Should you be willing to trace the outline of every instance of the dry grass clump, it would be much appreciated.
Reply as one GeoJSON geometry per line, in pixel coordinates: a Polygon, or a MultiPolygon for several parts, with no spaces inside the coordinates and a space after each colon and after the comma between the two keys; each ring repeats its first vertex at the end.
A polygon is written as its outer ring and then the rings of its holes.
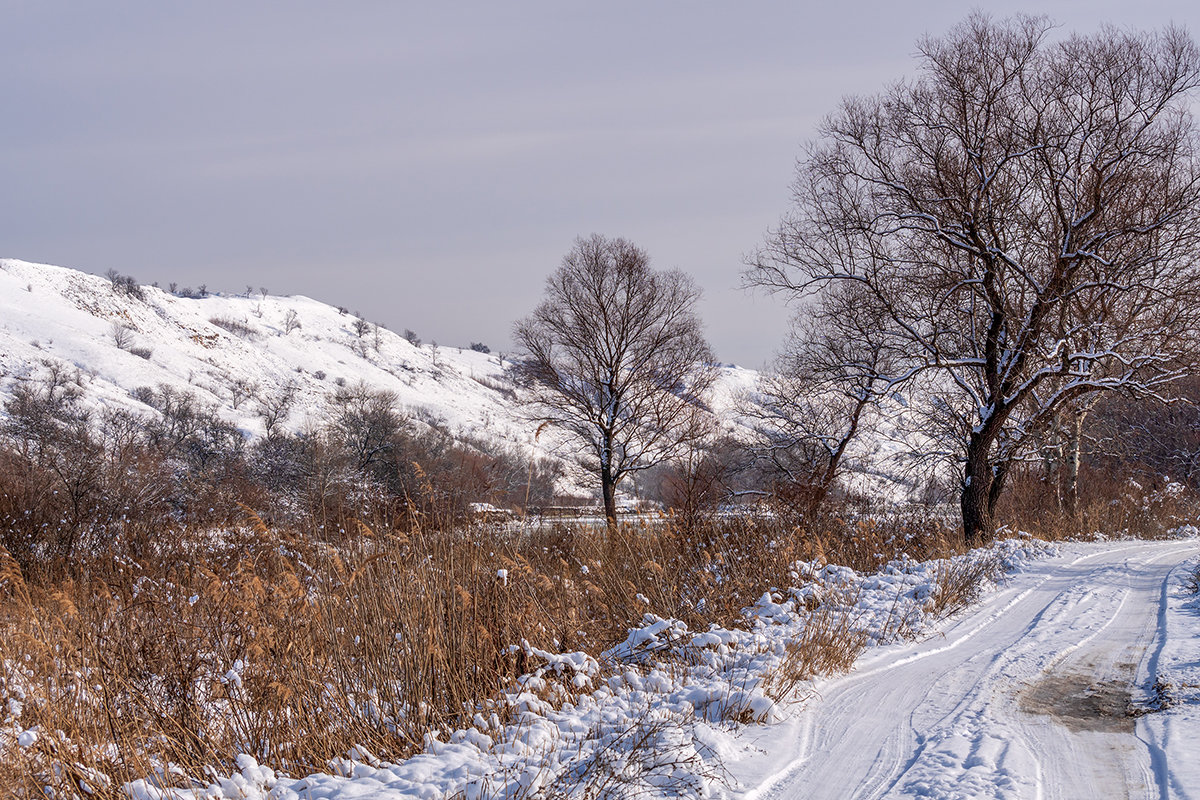
{"type": "Polygon", "coordinates": [[[838,517],[826,517],[815,522],[805,534],[802,547],[805,559],[851,567],[859,572],[873,572],[886,563],[903,555],[918,561],[955,555],[965,551],[957,521],[953,524],[924,510],[915,510],[910,512],[871,516],[848,520],[838,517]]]}
{"type": "Polygon", "coordinates": [[[852,616],[835,610],[829,606],[820,606],[809,613],[802,636],[787,645],[785,657],[777,669],[768,677],[765,688],[768,695],[777,701],[793,697],[804,682],[819,675],[837,674],[848,671],[868,644],[869,638],[865,632],[855,628],[852,616]]]}
{"type": "Polygon", "coordinates": [[[1041,538],[1053,541],[1088,536],[1102,531],[1105,535],[1127,535],[1142,538],[1160,538],[1181,525],[1194,523],[1200,513],[1200,498],[1195,489],[1168,480],[1165,476],[1132,478],[1128,471],[1097,468],[1085,465],[1081,471],[1075,511],[1069,511],[1069,503],[1057,481],[1035,468],[1022,469],[1010,479],[1012,485],[1002,498],[1000,516],[1041,538]]]}
{"type": "Polygon", "coordinates": [[[210,323],[222,328],[243,339],[254,340],[261,338],[261,331],[247,323],[247,322],[226,317],[220,317],[218,316],[209,318],[210,323]]]}
{"type": "Polygon", "coordinates": [[[33,587],[29,604],[9,603],[0,638],[0,662],[17,666],[0,688],[23,702],[20,726],[43,731],[34,747],[14,749],[16,764],[4,758],[0,780],[8,785],[78,787],[80,777],[63,771],[63,763],[78,764],[85,775],[108,775],[111,785],[174,769],[182,783],[204,777],[204,766],[230,766],[240,752],[295,772],[324,768],[327,761],[359,745],[384,758],[400,758],[422,747],[425,733],[465,726],[506,681],[532,667],[508,645],[526,640],[553,648],[553,635],[578,612],[566,607],[562,578],[518,568],[507,581],[498,577],[494,564],[513,557],[496,554],[480,539],[364,537],[353,552],[308,547],[262,528],[250,529],[195,559],[97,560],[81,577],[50,588],[33,587]]]}
{"type": "Polygon", "coordinates": [[[939,617],[949,615],[974,603],[985,585],[1000,575],[1002,568],[999,557],[994,555],[988,555],[970,559],[944,560],[939,563],[935,590],[928,603],[927,610],[935,616],[939,617]]]}

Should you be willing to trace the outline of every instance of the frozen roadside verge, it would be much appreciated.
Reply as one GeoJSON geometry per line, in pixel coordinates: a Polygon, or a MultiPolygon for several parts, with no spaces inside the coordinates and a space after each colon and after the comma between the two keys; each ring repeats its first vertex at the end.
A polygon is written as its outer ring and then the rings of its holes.
{"type": "Polygon", "coordinates": [[[881,649],[861,660],[852,673],[819,680],[803,712],[769,732],[750,729],[743,738],[752,749],[727,766],[746,785],[743,800],[878,798],[994,798],[998,800],[1053,800],[1083,797],[1200,797],[1187,747],[1199,732],[1185,716],[1172,719],[1171,752],[1146,741],[1147,728],[1162,711],[1145,701],[1164,693],[1149,691],[1172,652],[1164,643],[1177,639],[1196,652],[1197,626],[1166,629],[1167,596],[1196,554],[1197,543],[1190,539],[1128,540],[1064,544],[1060,556],[1031,564],[1002,588],[913,643],[881,649]]]}
{"type": "Polygon", "coordinates": [[[527,647],[527,655],[542,664],[475,717],[473,727],[455,732],[444,741],[429,737],[424,752],[398,763],[383,763],[361,748],[330,764],[328,772],[297,778],[280,776],[248,755],[238,759],[241,772],[182,788],[160,774],[126,785],[126,793],[139,800],[198,798],[259,798],[408,797],[517,798],[549,793],[616,797],[655,794],[721,798],[734,789],[721,765],[743,747],[736,734],[746,723],[777,722],[788,713],[781,703],[804,692],[818,674],[847,669],[862,649],[915,636],[966,602],[994,576],[1019,569],[1027,561],[1053,549],[1039,541],[1006,540],[954,559],[923,562],[896,559],[869,576],[835,565],[796,563],[789,588],[768,590],[746,614],[746,628],[689,631],[682,622],[647,615],[642,626],[598,660],[581,653],[553,654],[527,647]]]}
{"type": "Polygon", "coordinates": [[[1153,695],[1144,700],[1146,713],[1138,718],[1137,734],[1148,744],[1158,773],[1171,797],[1195,797],[1200,784],[1200,760],[1196,760],[1196,744],[1200,739],[1200,557],[1193,557],[1173,570],[1164,586],[1156,651],[1148,658],[1146,682],[1153,685],[1153,695]]]}

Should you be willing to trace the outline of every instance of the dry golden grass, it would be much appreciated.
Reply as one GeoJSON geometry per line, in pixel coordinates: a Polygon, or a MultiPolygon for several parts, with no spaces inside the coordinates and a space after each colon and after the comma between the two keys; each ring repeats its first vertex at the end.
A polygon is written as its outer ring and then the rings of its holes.
{"type": "MultiPolygon", "coordinates": [[[[0,783],[12,796],[43,796],[48,785],[60,796],[116,797],[124,782],[151,775],[178,786],[202,785],[214,769],[228,773],[241,752],[292,775],[326,769],[328,761],[360,746],[389,761],[421,750],[426,734],[467,727],[478,710],[503,712],[494,698],[517,677],[541,666],[521,643],[552,652],[580,650],[596,655],[622,639],[648,612],[681,619],[693,629],[744,624],[742,613],[770,586],[785,587],[798,560],[843,564],[868,573],[902,552],[920,560],[951,555],[962,548],[948,527],[923,518],[847,522],[831,517],[804,531],[769,520],[711,521],[683,532],[670,522],[608,531],[566,527],[521,531],[485,526],[414,525],[406,531],[360,527],[336,546],[273,527],[243,508],[244,525],[217,535],[162,533],[147,552],[98,555],[35,578],[22,574],[14,558],[0,549],[0,705],[14,698],[23,704],[19,726],[40,731],[34,746],[0,748],[0,783]]],[[[846,617],[815,606],[802,641],[794,642],[769,689],[782,698],[808,677],[848,669],[866,642],[846,617]]],[[[990,566],[947,567],[933,602],[941,612],[968,603],[990,566]]],[[[574,691],[566,686],[554,690],[558,702],[574,691]]]]}
{"type": "MultiPolygon", "coordinates": [[[[29,585],[8,553],[0,552],[1,699],[24,698],[20,726],[42,732],[32,748],[8,748],[0,759],[0,784],[34,793],[48,785],[71,794],[85,784],[101,796],[138,777],[166,773],[181,786],[204,778],[206,766],[229,769],[243,751],[292,774],[321,768],[357,745],[385,759],[398,759],[421,749],[426,733],[464,727],[512,679],[539,666],[517,643],[552,651],[582,650],[595,654],[621,640],[646,612],[682,619],[693,627],[742,624],[741,612],[769,585],[786,585],[788,571],[797,559],[826,558],[869,570],[903,545],[937,549],[939,532],[928,542],[913,537],[914,524],[845,526],[833,521],[819,537],[756,520],[695,527],[687,537],[668,522],[637,528],[622,526],[617,532],[564,528],[516,533],[492,527],[376,532],[366,526],[338,548],[272,528],[246,508],[244,526],[218,537],[162,535],[154,552],[138,558],[113,554],[82,561],[56,578],[29,585]]],[[[847,668],[858,650],[853,636],[816,621],[807,642],[797,642],[792,674],[847,668]]]]}
{"type": "Polygon", "coordinates": [[[777,701],[794,697],[801,684],[814,677],[848,671],[868,644],[866,632],[854,629],[852,616],[823,606],[810,611],[802,637],[788,644],[786,654],[780,667],[768,677],[765,687],[768,696],[777,701]]]}
{"type": "Polygon", "coordinates": [[[970,605],[977,599],[982,588],[988,580],[996,578],[1001,573],[1001,565],[995,557],[981,558],[971,560],[943,561],[939,564],[935,590],[929,601],[928,611],[936,616],[945,616],[970,605]]]}
{"type": "Polygon", "coordinates": [[[1057,481],[1036,468],[1027,468],[1017,472],[1011,479],[1011,487],[1001,499],[1001,518],[1013,527],[1019,527],[1041,538],[1053,541],[1091,536],[1099,531],[1107,535],[1127,535],[1142,538],[1158,538],[1180,525],[1195,522],[1198,502],[1197,493],[1178,484],[1169,485],[1163,477],[1133,479],[1128,471],[1118,469],[1108,470],[1085,466],[1081,472],[1077,508],[1074,514],[1067,512],[1057,481]]]}

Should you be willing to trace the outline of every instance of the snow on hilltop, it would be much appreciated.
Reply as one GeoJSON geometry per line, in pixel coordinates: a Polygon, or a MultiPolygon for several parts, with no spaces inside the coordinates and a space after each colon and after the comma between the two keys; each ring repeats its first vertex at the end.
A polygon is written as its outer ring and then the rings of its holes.
{"type": "MultiPolygon", "coordinates": [[[[147,409],[136,398],[139,388],[166,385],[193,393],[253,438],[265,431],[256,400],[294,388],[295,404],[283,427],[298,432],[325,420],[329,398],[339,386],[363,382],[375,389],[395,392],[400,408],[416,419],[440,426],[454,436],[525,448],[531,445],[535,427],[522,419],[499,356],[446,346],[414,345],[399,334],[362,322],[351,313],[302,296],[210,294],[204,297],[185,297],[151,286],[140,286],[140,298],[120,289],[108,278],[60,267],[0,258],[0,402],[7,398],[16,382],[35,376],[47,362],[62,364],[85,375],[88,401],[102,406],[147,409]]],[[[726,366],[714,397],[715,410],[727,416],[738,393],[753,386],[756,372],[726,366]]]]}

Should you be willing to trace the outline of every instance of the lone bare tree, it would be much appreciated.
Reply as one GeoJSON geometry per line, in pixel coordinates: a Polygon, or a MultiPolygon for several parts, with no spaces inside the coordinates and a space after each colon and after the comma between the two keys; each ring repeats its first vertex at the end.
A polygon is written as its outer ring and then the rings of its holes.
{"type": "Polygon", "coordinates": [[[622,479],[633,472],[647,469],[670,457],[680,446],[702,435],[691,410],[702,401],[715,376],[711,355],[694,308],[701,294],[690,277],[679,271],[651,271],[647,253],[626,240],[595,235],[578,239],[557,270],[547,278],[543,301],[530,315],[514,324],[514,341],[524,353],[514,363],[514,375],[527,391],[535,417],[559,428],[584,447],[583,466],[599,475],[608,527],[616,526],[616,490],[622,479]]]}
{"type": "Polygon", "coordinates": [[[1097,34],[1049,40],[1050,22],[1022,15],[999,23],[977,12],[942,37],[919,42],[920,74],[873,97],[847,99],[827,120],[797,167],[793,209],[749,263],[748,282],[801,297],[850,283],[860,287],[862,309],[884,321],[880,333],[899,358],[887,376],[890,388],[922,381],[931,428],[943,433],[942,448],[962,466],[961,508],[965,537],[973,544],[994,535],[993,511],[1011,464],[1061,410],[1091,393],[1118,390],[1141,396],[1161,395],[1192,368],[1200,304],[1200,161],[1189,101],[1200,79],[1200,53],[1179,28],[1147,34],[1104,28],[1097,34]]]}

